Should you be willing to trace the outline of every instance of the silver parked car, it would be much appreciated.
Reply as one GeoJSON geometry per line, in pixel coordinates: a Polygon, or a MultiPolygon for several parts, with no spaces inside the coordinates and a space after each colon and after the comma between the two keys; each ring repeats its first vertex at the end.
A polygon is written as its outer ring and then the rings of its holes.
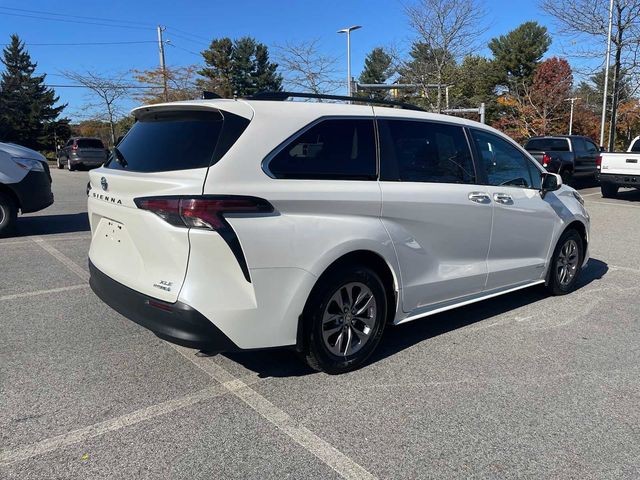
{"type": "Polygon", "coordinates": [[[58,153],[57,160],[57,167],[62,170],[66,164],[69,171],[72,171],[79,167],[99,167],[106,161],[108,152],[101,140],[97,138],[81,137],[71,137],[58,153]]]}

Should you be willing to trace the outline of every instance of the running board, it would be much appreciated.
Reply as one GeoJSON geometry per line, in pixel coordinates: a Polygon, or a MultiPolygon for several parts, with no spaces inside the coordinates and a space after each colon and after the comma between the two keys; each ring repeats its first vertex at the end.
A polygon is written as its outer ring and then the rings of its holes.
{"type": "Polygon", "coordinates": [[[537,285],[545,283],[544,279],[539,280],[515,287],[504,289],[495,290],[489,293],[483,292],[467,297],[462,297],[467,299],[465,300],[456,299],[456,300],[437,303],[424,308],[418,313],[412,313],[408,316],[394,323],[396,325],[403,324],[414,320],[446,311],[495,297],[537,285]]]}

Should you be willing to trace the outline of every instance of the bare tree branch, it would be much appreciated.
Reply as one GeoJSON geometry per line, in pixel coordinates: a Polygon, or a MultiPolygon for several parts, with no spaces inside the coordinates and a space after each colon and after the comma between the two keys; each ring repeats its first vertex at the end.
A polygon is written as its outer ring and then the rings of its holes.
{"type": "Polygon", "coordinates": [[[331,56],[323,55],[319,52],[319,39],[296,43],[287,42],[283,45],[276,45],[277,59],[280,66],[284,72],[285,83],[290,85],[292,89],[306,91],[317,94],[325,94],[335,92],[341,84],[335,78],[337,71],[337,59],[331,56]]]}

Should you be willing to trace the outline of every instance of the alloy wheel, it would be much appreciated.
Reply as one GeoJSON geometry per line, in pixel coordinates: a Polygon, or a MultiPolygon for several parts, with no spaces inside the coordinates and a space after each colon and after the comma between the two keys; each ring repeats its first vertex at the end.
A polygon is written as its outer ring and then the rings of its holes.
{"type": "Polygon", "coordinates": [[[322,335],[325,347],[334,355],[347,357],[359,351],[370,339],[375,327],[377,314],[377,306],[374,294],[365,284],[358,282],[350,282],[337,289],[328,302],[323,315],[322,324],[322,335]]]}
{"type": "Polygon", "coordinates": [[[578,270],[579,254],[578,245],[574,239],[569,239],[561,248],[558,254],[556,265],[556,274],[559,284],[564,287],[570,284],[574,278],[578,270]]]}

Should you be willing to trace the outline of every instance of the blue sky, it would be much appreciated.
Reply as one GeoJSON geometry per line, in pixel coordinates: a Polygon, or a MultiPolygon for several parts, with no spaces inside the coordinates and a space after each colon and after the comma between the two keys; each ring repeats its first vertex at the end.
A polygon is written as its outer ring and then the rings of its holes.
{"type": "MultiPolygon", "coordinates": [[[[339,66],[346,71],[346,39],[335,30],[354,24],[364,25],[362,29],[352,33],[352,65],[354,77],[359,74],[366,54],[375,46],[393,45],[399,48],[406,48],[412,37],[402,6],[405,2],[396,0],[323,0],[319,2],[297,1],[211,0],[207,1],[129,0],[90,1],[60,0],[56,1],[34,0],[27,1],[0,0],[0,43],[7,43],[10,33],[17,33],[27,43],[32,59],[38,63],[38,72],[48,73],[47,82],[51,84],[70,84],[60,73],[64,70],[92,70],[108,75],[135,69],[155,68],[158,64],[155,24],[168,26],[165,37],[172,45],[166,47],[167,65],[200,64],[202,58],[196,54],[206,47],[211,39],[224,36],[237,37],[249,35],[268,45],[318,38],[323,51],[340,59],[339,66]],[[148,42],[131,44],[79,46],[42,46],[37,43],[76,43],[81,42],[148,42]],[[52,21],[37,17],[53,17],[49,15],[10,9],[21,9],[55,13],[61,21],[52,21]],[[127,21],[130,28],[118,28],[107,20],[127,21]],[[71,15],[92,17],[96,20],[74,19],[71,15]]],[[[484,34],[485,40],[507,32],[526,20],[537,20],[555,34],[553,20],[538,9],[535,1],[521,0],[485,0],[489,30],[484,34]]],[[[69,103],[67,114],[73,116],[86,102],[86,92],[80,89],[58,88],[57,92],[63,102],[69,103]]],[[[556,34],[548,55],[562,55],[564,41],[556,34]]],[[[134,102],[127,102],[127,107],[135,106],[134,102]]],[[[485,48],[477,53],[488,54],[485,48]]]]}

